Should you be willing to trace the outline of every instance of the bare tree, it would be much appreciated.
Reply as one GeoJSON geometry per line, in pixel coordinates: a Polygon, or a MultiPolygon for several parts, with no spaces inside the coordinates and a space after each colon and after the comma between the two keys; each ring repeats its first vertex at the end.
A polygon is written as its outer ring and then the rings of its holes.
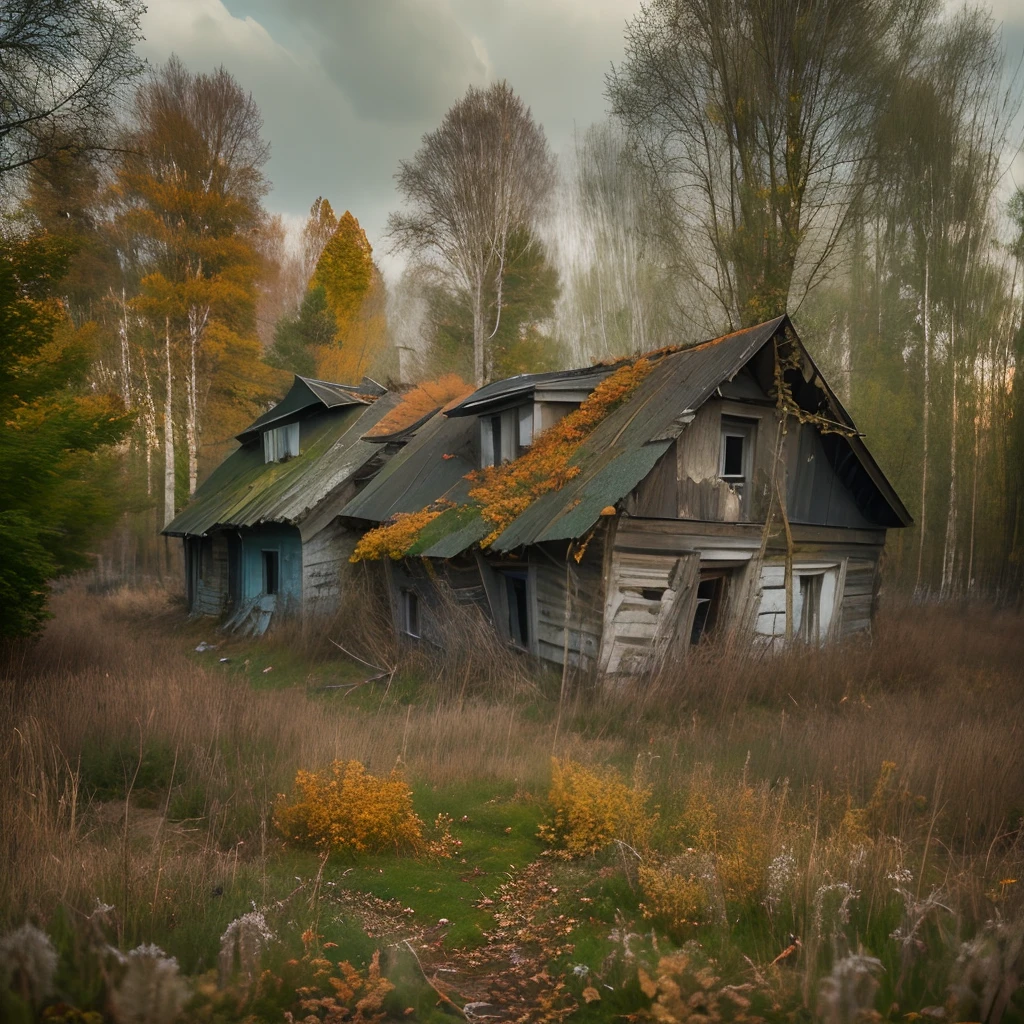
{"type": "Polygon", "coordinates": [[[103,145],[108,139],[123,88],[144,69],[144,62],[134,54],[134,45],[140,38],[139,21],[146,8],[142,0],[0,0],[0,175],[17,170],[64,149],[79,149],[103,145]]]}
{"type": "Polygon", "coordinates": [[[482,90],[472,87],[447,113],[439,128],[424,136],[422,147],[411,161],[403,161],[396,176],[398,190],[408,205],[409,211],[391,214],[389,231],[395,250],[409,252],[415,259],[434,264],[471,298],[473,317],[474,379],[479,386],[487,378],[486,344],[500,326],[505,265],[523,254],[510,251],[512,239],[533,240],[533,225],[555,182],[555,167],[543,131],[506,81],[482,90]],[[490,288],[496,293],[492,317],[488,317],[486,296],[490,288]]]}
{"type": "Polygon", "coordinates": [[[938,5],[934,0],[652,0],[627,27],[625,61],[608,78],[608,95],[659,200],[658,239],[680,272],[697,281],[729,325],[757,322],[784,311],[822,278],[870,167],[874,122],[915,48],[924,24],[938,5]]]}

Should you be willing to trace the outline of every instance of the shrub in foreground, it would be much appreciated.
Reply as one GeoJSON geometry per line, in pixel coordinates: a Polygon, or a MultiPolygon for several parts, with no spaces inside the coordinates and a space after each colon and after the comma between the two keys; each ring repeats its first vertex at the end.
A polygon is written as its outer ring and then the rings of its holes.
{"type": "Polygon", "coordinates": [[[393,771],[386,777],[369,775],[361,762],[336,760],[326,769],[316,772],[299,769],[295,781],[296,799],[290,803],[284,795],[279,796],[274,815],[275,826],[289,840],[336,851],[375,852],[391,849],[417,854],[426,850],[422,821],[413,810],[411,791],[400,773],[393,771]]]}
{"type": "Polygon", "coordinates": [[[554,855],[567,859],[593,855],[618,839],[638,849],[647,846],[655,818],[647,813],[646,804],[651,791],[637,784],[627,785],[616,770],[610,767],[587,767],[575,761],[552,758],[552,781],[549,797],[551,819],[541,827],[538,834],[551,848],[554,855]]]}

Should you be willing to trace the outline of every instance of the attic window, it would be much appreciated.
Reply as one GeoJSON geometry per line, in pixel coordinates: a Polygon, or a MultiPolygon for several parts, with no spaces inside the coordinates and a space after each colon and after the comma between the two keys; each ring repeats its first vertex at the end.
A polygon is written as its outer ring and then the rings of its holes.
{"type": "Polygon", "coordinates": [[[263,433],[263,439],[265,463],[278,462],[284,461],[299,454],[299,425],[297,421],[286,425],[269,429],[263,433]]]}
{"type": "Polygon", "coordinates": [[[756,422],[735,418],[723,417],[721,431],[720,477],[740,496],[742,514],[747,514],[753,462],[753,451],[756,422]]]}
{"type": "Polygon", "coordinates": [[[497,465],[513,460],[518,456],[519,416],[517,410],[511,409],[500,413],[480,417],[481,439],[481,467],[497,465]]]}

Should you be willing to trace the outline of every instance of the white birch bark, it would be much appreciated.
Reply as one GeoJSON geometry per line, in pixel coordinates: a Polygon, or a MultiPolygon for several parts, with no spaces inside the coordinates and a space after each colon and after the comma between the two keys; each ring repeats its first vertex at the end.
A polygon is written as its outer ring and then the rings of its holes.
{"type": "Polygon", "coordinates": [[[163,524],[165,528],[175,516],[175,453],[173,419],[173,375],[171,359],[171,346],[169,318],[165,318],[166,385],[165,392],[164,429],[164,519],[163,524]]]}
{"type": "Polygon", "coordinates": [[[946,527],[943,549],[943,565],[940,591],[943,597],[950,597],[953,591],[956,549],[956,538],[958,511],[957,500],[958,483],[957,468],[957,425],[958,421],[956,356],[955,337],[955,320],[951,314],[950,323],[950,345],[952,382],[950,464],[950,480],[946,527]]]}
{"type": "Polygon", "coordinates": [[[920,593],[922,575],[924,547],[927,519],[927,500],[929,437],[930,388],[930,355],[931,349],[930,326],[930,303],[929,286],[930,264],[929,255],[926,248],[924,271],[923,319],[924,337],[923,362],[923,399],[922,442],[923,446],[920,501],[919,544],[915,584],[915,592],[920,593]]]}
{"type": "Polygon", "coordinates": [[[199,428],[197,358],[198,349],[209,318],[210,306],[202,307],[190,306],[188,314],[190,354],[186,385],[186,439],[188,450],[189,496],[193,495],[197,486],[198,468],[199,428]]]}

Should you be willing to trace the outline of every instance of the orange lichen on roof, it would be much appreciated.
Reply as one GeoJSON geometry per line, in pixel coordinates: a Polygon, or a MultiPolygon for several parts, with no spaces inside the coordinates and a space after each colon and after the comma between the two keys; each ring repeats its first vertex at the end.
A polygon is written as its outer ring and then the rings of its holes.
{"type": "Polygon", "coordinates": [[[541,495],[559,489],[580,473],[580,467],[571,461],[581,444],[607,415],[630,395],[651,370],[651,363],[641,358],[623,366],[603,380],[578,409],[566,416],[536,438],[532,447],[517,459],[470,475],[469,479],[478,481],[469,496],[481,506],[481,515],[495,528],[480,544],[487,547],[541,495]]]}
{"type": "Polygon", "coordinates": [[[399,513],[389,521],[365,533],[359,541],[350,557],[350,562],[355,563],[364,560],[377,560],[388,557],[395,561],[401,559],[416,541],[422,529],[442,514],[446,507],[451,507],[451,503],[439,503],[413,513],[399,513]]]}
{"type": "Polygon", "coordinates": [[[422,382],[405,393],[399,403],[378,422],[365,437],[372,438],[385,437],[408,428],[430,413],[438,409],[446,409],[460,402],[475,390],[473,386],[462,379],[458,374],[450,373],[431,381],[422,382]]]}

